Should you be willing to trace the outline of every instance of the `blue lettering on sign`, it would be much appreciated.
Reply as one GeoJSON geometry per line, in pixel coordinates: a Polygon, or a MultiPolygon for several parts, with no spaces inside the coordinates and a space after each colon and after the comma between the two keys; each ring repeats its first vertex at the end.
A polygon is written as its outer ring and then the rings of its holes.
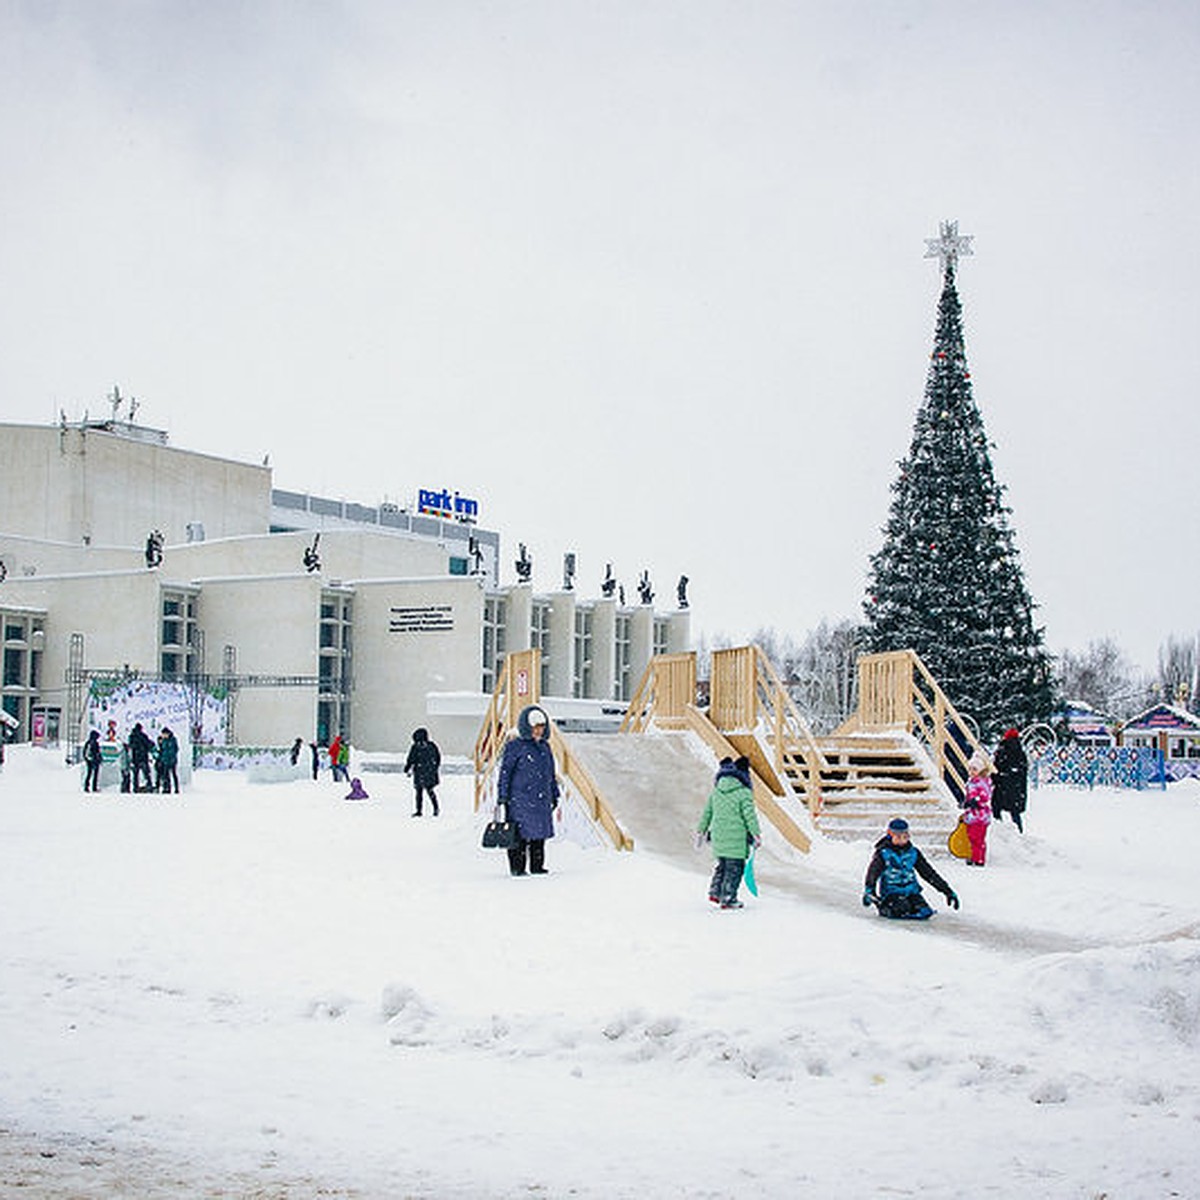
{"type": "Polygon", "coordinates": [[[452,493],[447,489],[438,490],[421,488],[418,492],[417,508],[419,513],[457,519],[464,522],[472,522],[478,519],[479,506],[476,500],[463,496],[456,492],[452,493]]]}

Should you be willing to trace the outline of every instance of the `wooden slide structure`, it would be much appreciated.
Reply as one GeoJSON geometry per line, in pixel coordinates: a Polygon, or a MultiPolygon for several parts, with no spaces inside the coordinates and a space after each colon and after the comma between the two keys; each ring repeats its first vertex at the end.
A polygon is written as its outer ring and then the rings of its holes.
{"type": "MultiPolygon", "coordinates": [[[[696,705],[696,662],[694,653],[656,656],[648,665],[617,734],[564,735],[551,721],[551,744],[564,788],[576,798],[593,824],[616,849],[633,850],[634,838],[651,849],[672,844],[694,827],[720,758],[744,756],[750,760],[755,803],[762,817],[796,850],[808,852],[814,835],[850,839],[876,837],[892,816],[905,816],[919,839],[943,839],[958,820],[955,799],[966,785],[966,763],[979,744],[913,650],[862,656],[859,660],[859,707],[854,716],[832,735],[814,736],[760,648],[752,645],[713,652],[708,709],[696,705]]],[[[494,802],[495,773],[503,747],[526,704],[540,703],[540,654],[535,648],[507,656],[475,745],[475,809],[494,802]]]]}

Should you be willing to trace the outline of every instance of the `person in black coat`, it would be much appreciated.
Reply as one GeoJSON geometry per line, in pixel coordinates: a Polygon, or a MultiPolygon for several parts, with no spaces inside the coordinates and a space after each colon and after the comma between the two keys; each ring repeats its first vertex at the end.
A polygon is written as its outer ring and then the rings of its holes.
{"type": "Polygon", "coordinates": [[[439,785],[440,751],[436,743],[429,739],[428,731],[424,728],[417,728],[412,735],[412,742],[403,771],[412,776],[415,790],[415,810],[411,816],[418,817],[422,816],[423,792],[428,792],[433,816],[440,815],[435,789],[439,785]]]}
{"type": "Polygon", "coordinates": [[[177,769],[179,752],[179,745],[176,737],[170,729],[164,727],[159,736],[157,754],[158,790],[164,793],[179,793],[180,789],[177,769]]]}
{"type": "Polygon", "coordinates": [[[992,808],[994,817],[999,820],[1004,812],[1009,813],[1019,832],[1023,832],[1022,816],[1027,806],[1027,790],[1028,760],[1021,741],[1019,731],[1014,728],[1006,731],[993,756],[995,773],[992,798],[992,808]]]}
{"type": "Polygon", "coordinates": [[[150,767],[151,756],[154,749],[154,741],[144,732],[143,725],[139,722],[134,725],[128,740],[133,769],[133,792],[156,790],[151,774],[150,767]],[[144,774],[144,786],[139,786],[139,780],[144,774]]]}
{"type": "Polygon", "coordinates": [[[102,754],[98,731],[92,729],[83,748],[83,758],[86,768],[83,791],[98,792],[102,754]]]}

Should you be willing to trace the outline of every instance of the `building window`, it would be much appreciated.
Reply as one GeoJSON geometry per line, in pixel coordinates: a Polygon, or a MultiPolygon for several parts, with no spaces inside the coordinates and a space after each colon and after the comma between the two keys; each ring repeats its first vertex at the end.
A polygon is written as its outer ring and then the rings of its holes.
{"type": "Polygon", "coordinates": [[[353,609],[352,597],[344,593],[324,592],[321,598],[318,637],[318,684],[317,735],[319,744],[327,745],[339,733],[346,739],[350,738],[350,703],[352,688],[352,631],[353,609]]]}
{"type": "Polygon", "coordinates": [[[669,624],[668,619],[655,617],[653,624],[653,645],[652,652],[654,656],[665,655],[668,651],[668,640],[669,624]]]}
{"type": "Polygon", "coordinates": [[[197,606],[195,596],[188,593],[173,591],[163,591],[161,599],[160,654],[160,673],[164,680],[179,679],[202,669],[198,654],[199,640],[196,621],[197,606]]]}
{"type": "Polygon", "coordinates": [[[25,683],[25,654],[23,650],[6,646],[3,655],[3,683],[4,687],[21,686],[25,683]]]}
{"type": "Polygon", "coordinates": [[[506,650],[507,601],[502,595],[485,596],[482,635],[482,672],[481,689],[485,695],[495,691],[506,650]]]}
{"type": "Polygon", "coordinates": [[[28,720],[39,685],[44,631],[43,618],[16,612],[0,611],[0,644],[3,648],[0,657],[0,686],[4,711],[18,721],[20,728],[8,736],[22,740],[29,736],[28,720]]]}
{"type": "Polygon", "coordinates": [[[577,698],[591,697],[593,666],[593,610],[587,607],[577,607],[575,614],[575,628],[574,641],[575,645],[573,691],[573,696],[577,698]]]}
{"type": "Polygon", "coordinates": [[[628,701],[631,697],[632,679],[632,657],[631,616],[626,613],[617,613],[615,618],[614,671],[614,699],[628,701]]]}
{"type": "Polygon", "coordinates": [[[534,601],[532,605],[531,620],[531,646],[540,651],[540,691],[543,696],[549,693],[550,669],[550,626],[551,604],[546,601],[534,601]]]}

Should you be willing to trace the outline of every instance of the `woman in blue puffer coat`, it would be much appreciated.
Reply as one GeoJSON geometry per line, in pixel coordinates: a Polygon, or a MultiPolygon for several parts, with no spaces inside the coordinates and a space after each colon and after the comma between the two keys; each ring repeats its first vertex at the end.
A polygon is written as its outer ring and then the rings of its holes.
{"type": "Polygon", "coordinates": [[[519,837],[517,844],[508,850],[510,873],[515,876],[525,875],[528,854],[528,874],[548,874],[544,860],[544,844],[546,839],[554,836],[553,815],[558,804],[559,796],[554,757],[549,741],[549,727],[546,713],[535,705],[525,708],[518,717],[518,735],[505,745],[499,773],[497,809],[503,807],[507,820],[516,823],[519,837]]]}

